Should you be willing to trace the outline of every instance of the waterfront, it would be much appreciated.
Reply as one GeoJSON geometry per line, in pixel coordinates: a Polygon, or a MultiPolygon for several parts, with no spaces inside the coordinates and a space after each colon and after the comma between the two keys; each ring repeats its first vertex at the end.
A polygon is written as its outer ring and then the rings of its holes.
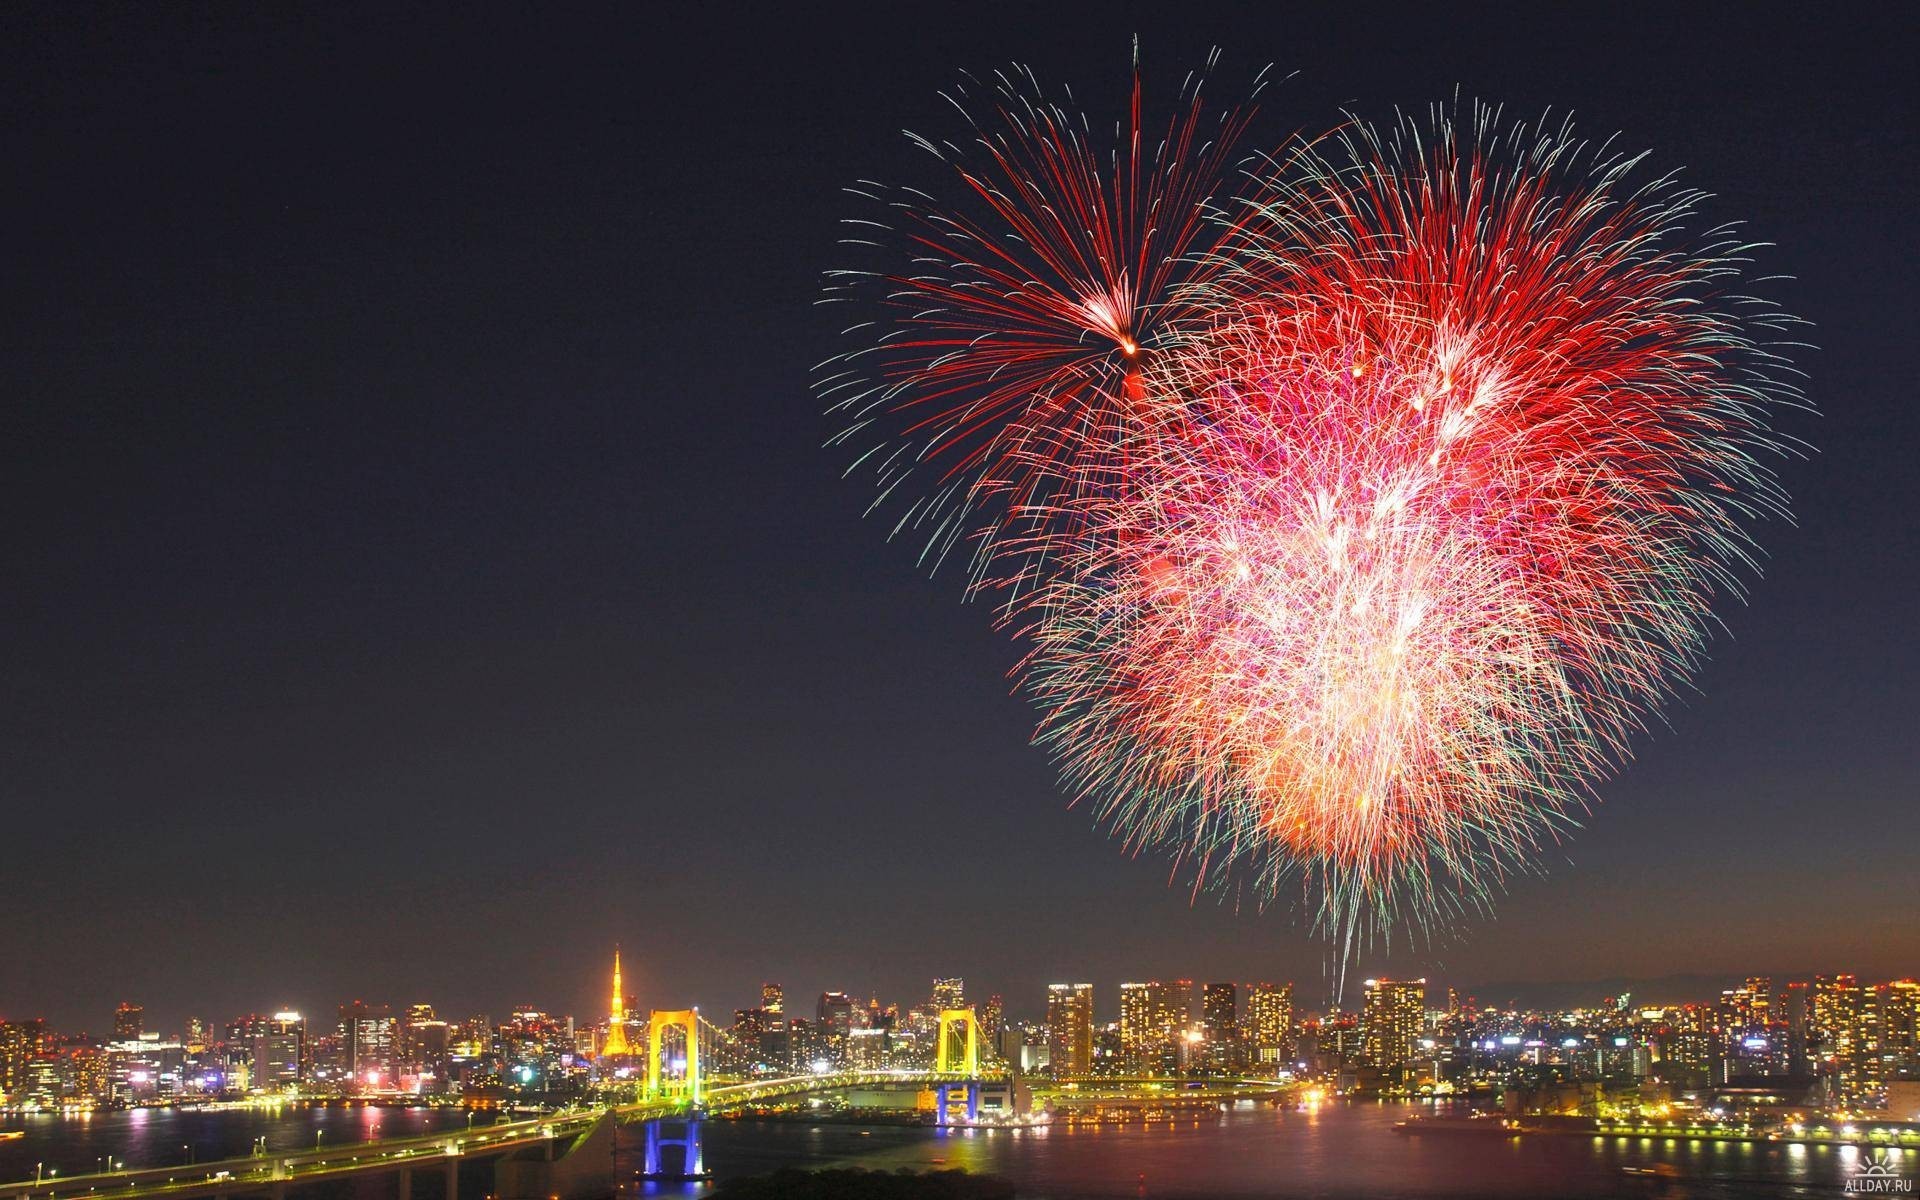
{"type": "MultiPolygon", "coordinates": [[[[131,1170],[247,1156],[262,1139],[268,1152],[297,1150],[466,1129],[469,1110],[451,1107],[390,1107],[366,1105],[291,1104],[283,1106],[247,1105],[204,1109],[160,1108],[0,1116],[0,1130],[21,1130],[25,1137],[0,1142],[0,1181],[34,1178],[37,1166],[67,1176],[100,1170],[106,1159],[131,1170]]],[[[472,1109],[474,1125],[484,1126],[503,1114],[472,1109]]]]}
{"type": "MultiPolygon", "coordinates": [[[[1865,1150],[1811,1145],[1730,1143],[1681,1138],[1403,1136],[1392,1128],[1414,1110],[1404,1105],[1359,1104],[1292,1110],[1245,1104],[1217,1114],[1141,1124],[967,1131],[831,1123],[711,1121],[707,1126],[707,1161],[721,1180],[787,1167],[857,1166],[877,1170],[954,1168],[1003,1176],[1034,1200],[1107,1197],[1246,1198],[1295,1195],[1405,1198],[1654,1195],[1710,1198],[1836,1196],[1864,1163],[1865,1150]],[[1626,1173],[1633,1168],[1665,1171],[1665,1178],[1626,1173]]],[[[317,1106],[214,1111],[150,1110],[5,1118],[0,1128],[24,1130],[26,1137],[0,1143],[0,1179],[31,1178],[38,1163],[65,1176],[91,1171],[107,1156],[132,1168],[247,1154],[258,1137],[271,1152],[346,1142],[463,1129],[468,1121],[464,1110],[317,1106]]],[[[702,1187],[640,1183],[637,1134],[623,1136],[617,1174],[628,1197],[700,1195],[702,1187]]],[[[385,1200],[392,1185],[372,1181],[351,1188],[355,1200],[385,1200]]],[[[1905,1178],[1920,1173],[1920,1154],[1894,1152],[1894,1167],[1905,1178]]],[[[498,1115],[480,1113],[476,1125],[498,1115]]]]}

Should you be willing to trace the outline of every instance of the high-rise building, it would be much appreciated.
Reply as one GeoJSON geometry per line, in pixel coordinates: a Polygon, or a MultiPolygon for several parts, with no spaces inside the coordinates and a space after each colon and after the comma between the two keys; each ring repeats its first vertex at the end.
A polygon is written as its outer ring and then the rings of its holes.
{"type": "Polygon", "coordinates": [[[1858,1096],[1867,1085],[1866,1061],[1870,1037],[1866,997],[1854,975],[1815,976],[1809,1021],[1809,1050],[1819,1072],[1840,1099],[1849,1100],[1858,1096]]]}
{"type": "Polygon", "coordinates": [[[1201,1026],[1208,1065],[1221,1070],[1237,1070],[1243,1062],[1241,1028],[1238,1016],[1238,989],[1234,983],[1204,983],[1201,998],[1201,1026]]]}
{"type": "Polygon", "coordinates": [[[777,983],[763,982],[761,990],[761,1008],[771,1015],[776,1017],[783,1015],[783,987],[777,983]]]}
{"type": "Polygon", "coordinates": [[[1209,1041],[1233,1039],[1239,1037],[1238,986],[1231,982],[1221,983],[1209,982],[1201,986],[1201,1026],[1209,1041]]]}
{"type": "Polygon", "coordinates": [[[992,993],[977,1015],[980,1026],[982,1045],[998,1047],[1000,1034],[1004,1021],[1004,1012],[1002,996],[998,993],[992,993]]]}
{"type": "Polygon", "coordinates": [[[851,1032],[854,1003],[848,993],[834,991],[821,993],[816,1006],[816,1021],[828,1030],[831,1036],[845,1037],[851,1032]]]}
{"type": "Polygon", "coordinates": [[[1190,1001],[1193,986],[1190,980],[1122,983],[1121,988],[1120,1015],[1120,1039],[1131,1069],[1147,1075],[1168,1074],[1178,1070],[1181,1044],[1190,1019],[1190,1001]]]}
{"type": "Polygon", "coordinates": [[[1780,1020],[1785,1023],[1788,1043],[1788,1074],[1803,1075],[1810,1073],[1810,1054],[1808,1036],[1809,1022],[1811,1015],[1811,1000],[1806,982],[1795,981],[1785,985],[1779,996],[1780,1020]]]}
{"type": "Polygon", "coordinates": [[[431,1004],[410,1005],[403,1030],[405,1047],[403,1058],[406,1070],[412,1074],[417,1089],[424,1093],[437,1093],[446,1089],[450,1074],[450,1030],[447,1023],[438,1019],[431,1004]]]}
{"type": "Polygon", "coordinates": [[[144,1009],[140,1005],[124,1002],[118,1006],[113,1019],[113,1040],[123,1042],[138,1042],[144,1032],[144,1009]]]}
{"type": "Polygon", "coordinates": [[[856,1070],[884,1070],[889,1066],[890,1034],[886,1028],[869,1026],[852,1030],[849,1036],[847,1058],[849,1067],[856,1070]]]}
{"type": "Polygon", "coordinates": [[[357,1000],[339,1007],[339,1036],[341,1040],[341,1055],[351,1091],[362,1092],[393,1088],[396,1081],[396,1021],[388,1005],[371,1005],[357,1000]]]}
{"type": "Polygon", "coordinates": [[[849,1037],[853,1028],[855,1003],[846,992],[822,992],[816,1004],[816,1037],[821,1044],[817,1053],[827,1061],[838,1064],[846,1061],[849,1037]]]}
{"type": "Polygon", "coordinates": [[[1908,1076],[1920,1075],[1920,980],[1906,979],[1890,982],[1876,989],[1879,998],[1880,1026],[1880,1046],[1884,1067],[1881,1078],[1889,1081],[1902,1073],[1908,1076]]]}
{"type": "Polygon", "coordinates": [[[1771,980],[1765,977],[1751,977],[1739,988],[1723,990],[1718,1009],[1719,1050],[1725,1062],[1724,1079],[1739,1076],[1765,1076],[1787,1073],[1791,1060],[1790,1035],[1785,1022],[1777,1019],[1778,1006],[1774,1002],[1771,980]]]}
{"type": "Polygon", "coordinates": [[[1716,1018],[1705,1006],[1689,1004],[1667,1011],[1651,1033],[1654,1055],[1654,1072],[1662,1081],[1680,1087],[1703,1087],[1711,1083],[1715,1064],[1720,1061],[1716,1036],[1710,1031],[1716,1018]]]}
{"type": "Polygon", "coordinates": [[[937,1010],[947,1010],[963,1008],[965,1004],[964,980],[958,977],[934,979],[931,996],[931,1006],[937,1010]]]}
{"type": "Polygon", "coordinates": [[[1366,981],[1362,1025],[1365,1055],[1369,1063],[1384,1070],[1399,1069],[1413,1058],[1415,1042],[1423,1027],[1425,998],[1425,980],[1405,981],[1371,979],[1366,981]]]}
{"type": "Polygon", "coordinates": [[[748,1050],[761,1068],[783,1072],[793,1064],[788,1023],[784,1018],[761,1007],[736,1010],[732,1032],[737,1043],[748,1050]]]}
{"type": "Polygon", "coordinates": [[[254,1026],[251,1041],[252,1081],[255,1088],[268,1091],[279,1091],[297,1087],[303,1078],[305,1022],[301,1014],[290,1010],[282,1010],[254,1026]]]}
{"type": "Polygon", "coordinates": [[[260,1014],[248,1014],[230,1019],[224,1026],[224,1041],[250,1064],[257,1039],[264,1031],[269,1018],[260,1014]]]}
{"type": "Polygon", "coordinates": [[[1047,1049],[1052,1072],[1056,1078],[1078,1078],[1091,1074],[1093,1046],[1093,989],[1090,983],[1049,984],[1047,1012],[1047,1049]]]}
{"type": "Polygon", "coordinates": [[[67,1052],[67,1062],[72,1084],[71,1094],[76,1097],[93,1100],[105,1100],[111,1093],[111,1081],[107,1054],[99,1047],[88,1045],[70,1048],[67,1052]]]}
{"type": "Polygon", "coordinates": [[[163,1041],[157,1033],[143,1033],[141,1037],[128,1041],[115,1041],[108,1044],[109,1094],[115,1100],[124,1102],[174,1097],[181,1093],[186,1074],[184,1047],[177,1041],[163,1041]]]}
{"type": "Polygon", "coordinates": [[[422,1025],[433,1020],[435,1015],[432,1005],[424,1002],[407,1005],[404,1015],[397,1017],[395,1031],[395,1073],[402,1075],[409,1074],[419,1061],[415,1035],[416,1026],[422,1025]]]}
{"type": "Polygon", "coordinates": [[[1255,1061],[1264,1064],[1282,1065],[1290,1061],[1292,1054],[1292,1025],[1291,984],[1256,983],[1249,986],[1244,1030],[1251,1054],[1255,1061]]]}
{"type": "Polygon", "coordinates": [[[31,1062],[51,1050],[51,1039],[43,1019],[0,1022],[0,1096],[10,1098],[25,1091],[31,1062]]]}
{"type": "Polygon", "coordinates": [[[1770,1023],[1772,1016],[1772,992],[1770,979],[1763,977],[1750,977],[1741,988],[1723,990],[1721,998],[1721,1013],[1723,1029],[1732,1032],[1751,1030],[1764,1030],[1770,1023]]]}
{"type": "Polygon", "coordinates": [[[757,1045],[768,1024],[768,1015],[765,1010],[757,1007],[753,1008],[735,1010],[732,1031],[733,1036],[744,1045],[757,1045]]]}

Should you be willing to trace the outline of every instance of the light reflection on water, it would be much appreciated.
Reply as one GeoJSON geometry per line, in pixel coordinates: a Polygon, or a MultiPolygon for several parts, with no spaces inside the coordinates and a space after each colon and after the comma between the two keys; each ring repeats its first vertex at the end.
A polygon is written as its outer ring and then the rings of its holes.
{"type": "MultiPolygon", "coordinates": [[[[160,1167],[248,1155],[262,1136],[268,1152],[289,1151],[465,1128],[466,1114],[457,1109],[301,1106],[201,1111],[158,1109],[0,1117],[0,1128],[23,1130],[25,1138],[0,1142],[0,1181],[33,1178],[38,1163],[67,1176],[96,1170],[107,1156],[129,1168],[160,1167]]],[[[491,1115],[476,1118],[484,1125],[491,1115]]]]}
{"type": "MultiPolygon", "coordinates": [[[[706,1143],[707,1164],[723,1177],[771,1170],[781,1166],[856,1166],[881,1170],[961,1167],[1006,1178],[1033,1199],[1107,1197],[1245,1198],[1283,1196],[1381,1197],[1387,1200],[1435,1200],[1442,1197],[1783,1197],[1835,1195],[1853,1171],[1832,1148],[1656,1138],[1629,1141],[1573,1136],[1510,1138],[1475,1135],[1402,1136],[1392,1126],[1416,1110],[1404,1106],[1364,1104],[1299,1112],[1243,1107],[1212,1117],[1146,1124],[1068,1127],[1026,1131],[941,1131],[875,1127],[710,1123],[706,1143]],[[1666,1177],[1629,1174],[1628,1167],[1669,1171],[1666,1177]]],[[[697,1196],[697,1188],[634,1182],[637,1161],[621,1161],[630,1196],[697,1196]]]]}
{"type": "MultiPolygon", "coordinates": [[[[1294,1112],[1246,1105],[1197,1119],[1043,1129],[946,1131],[891,1126],[709,1121],[706,1125],[706,1162],[722,1180],[792,1166],[858,1166],[879,1170],[955,1168],[1003,1176],[1034,1200],[1103,1197],[1247,1198],[1277,1196],[1363,1196],[1394,1200],[1422,1198],[1653,1195],[1672,1197],[1835,1196],[1863,1160],[1858,1149],[1820,1145],[1760,1144],[1662,1138],[1404,1136],[1392,1130],[1413,1108],[1359,1103],[1294,1112]],[[1634,1167],[1670,1170],[1665,1182],[1623,1172],[1634,1167]]],[[[260,1136],[272,1152],[324,1145],[463,1129],[468,1121],[461,1109],[319,1108],[206,1112],[163,1110],[5,1118],[0,1127],[26,1129],[26,1138],[0,1143],[0,1179],[32,1178],[37,1161],[68,1175],[94,1170],[106,1155],[137,1168],[245,1155],[260,1136]]],[[[700,1195],[701,1188],[640,1183],[640,1132],[628,1129],[621,1136],[617,1165],[623,1198],[700,1195]]],[[[369,1200],[391,1197],[390,1185],[352,1189],[369,1200]]],[[[466,1189],[485,1191],[479,1176],[466,1189]]]]}

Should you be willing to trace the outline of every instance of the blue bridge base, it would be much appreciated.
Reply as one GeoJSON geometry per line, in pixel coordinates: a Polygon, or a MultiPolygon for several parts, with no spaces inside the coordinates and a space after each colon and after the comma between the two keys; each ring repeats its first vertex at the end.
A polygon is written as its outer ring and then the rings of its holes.
{"type": "Polygon", "coordinates": [[[705,1169],[700,1116],[691,1116],[677,1119],[667,1118],[645,1121],[645,1149],[642,1177],[650,1180],[683,1181],[706,1179],[710,1173],[705,1169]],[[678,1171],[668,1171],[662,1150],[674,1146],[681,1150],[678,1171]]]}
{"type": "Polygon", "coordinates": [[[964,1105],[965,1119],[969,1124],[977,1120],[979,1109],[979,1084],[973,1080],[963,1083],[943,1083],[936,1086],[936,1125],[946,1126],[952,1123],[953,1113],[953,1094],[964,1088],[964,1105]]]}

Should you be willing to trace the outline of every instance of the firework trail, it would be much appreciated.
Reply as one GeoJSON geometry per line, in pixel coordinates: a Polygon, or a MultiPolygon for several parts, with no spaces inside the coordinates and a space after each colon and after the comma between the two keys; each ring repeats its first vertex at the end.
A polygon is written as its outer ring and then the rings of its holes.
{"type": "Polygon", "coordinates": [[[1351,119],[1336,134],[1251,160],[1228,196],[1212,180],[1224,152],[1210,149],[1187,168],[1162,144],[1157,222],[1064,220],[1048,189],[1125,196],[1126,156],[1108,181],[1054,169],[1014,182],[1020,162],[1095,164],[1061,111],[1001,104],[1004,179],[990,186],[1016,239],[925,213],[921,229],[966,231],[951,243],[917,235],[919,275],[895,277],[906,317],[882,332],[880,384],[833,379],[856,426],[897,430],[880,473],[883,491],[906,482],[911,465],[949,453],[956,464],[908,505],[939,548],[976,536],[972,587],[1007,587],[1002,619],[1030,648],[1018,671],[1067,786],[1134,848],[1169,850],[1203,883],[1298,902],[1342,949],[1401,927],[1430,934],[1488,905],[1512,873],[1533,870],[1703,655],[1716,598],[1738,594],[1756,555],[1746,526],[1787,506],[1766,459],[1786,447],[1768,417],[1800,398],[1776,352],[1791,319],[1737,291],[1748,248],[1725,229],[1687,235],[1702,196],[1665,178],[1634,182],[1639,160],[1577,141],[1570,128],[1503,124],[1492,109],[1443,109],[1378,130],[1351,119]],[[1121,297],[1132,279],[1156,283],[1105,327],[1091,319],[1087,296],[1121,297]],[[953,246],[1021,245],[984,277],[979,255],[937,259],[953,246]],[[1064,254],[1083,225],[1107,240],[1098,254],[1064,254]]]}

